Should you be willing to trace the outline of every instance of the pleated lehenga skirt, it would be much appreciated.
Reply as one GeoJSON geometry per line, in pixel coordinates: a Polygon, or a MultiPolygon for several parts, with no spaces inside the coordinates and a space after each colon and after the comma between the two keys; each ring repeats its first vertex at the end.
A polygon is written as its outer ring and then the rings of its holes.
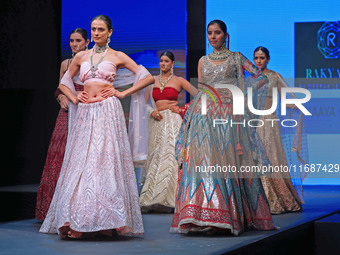
{"type": "Polygon", "coordinates": [[[79,104],[77,114],[74,125],[69,135],[64,159],[59,179],[56,188],[47,216],[39,232],[48,233],[57,233],[64,224],[69,224],[71,229],[80,232],[93,232],[114,229],[121,235],[138,235],[144,232],[138,197],[136,181],[123,111],[120,101],[115,96],[100,102],[89,104],[79,104]]]}
{"type": "MultiPolygon", "coordinates": [[[[201,109],[199,93],[186,114],[180,131],[178,144],[182,143],[183,159],[179,172],[176,206],[170,232],[183,233],[202,231],[225,231],[237,235],[249,227],[261,230],[270,230],[275,229],[266,197],[261,181],[260,175],[256,172],[244,171],[247,167],[257,166],[262,162],[267,162],[264,152],[258,146],[255,135],[249,127],[241,125],[231,125],[232,121],[241,123],[250,117],[241,117],[232,115],[232,104],[227,102],[217,106],[210,99],[207,104],[207,115],[201,115],[201,109]],[[215,125],[214,119],[226,120],[220,125],[215,125]]],[[[229,101],[222,97],[222,101],[229,101]]]]}
{"type": "MultiPolygon", "coordinates": [[[[293,211],[298,211],[302,210],[302,203],[295,188],[292,183],[290,173],[281,171],[283,172],[277,172],[271,175],[261,177],[263,186],[270,205],[271,213],[276,214],[293,211]]],[[[267,154],[272,166],[288,166],[280,132],[279,124],[274,121],[273,126],[269,125],[265,125],[257,129],[257,132],[262,140],[267,154]]],[[[262,116],[262,121],[268,120],[277,119],[276,113],[266,116],[262,116]]]]}
{"type": "Polygon", "coordinates": [[[160,112],[163,118],[160,122],[151,117],[149,121],[149,134],[148,157],[145,169],[146,169],[146,176],[143,188],[140,197],[140,204],[143,208],[144,211],[165,207],[175,208],[176,192],[178,176],[178,164],[175,155],[175,145],[180,126],[181,126],[182,120],[179,114],[174,113],[167,109],[160,112]]]}

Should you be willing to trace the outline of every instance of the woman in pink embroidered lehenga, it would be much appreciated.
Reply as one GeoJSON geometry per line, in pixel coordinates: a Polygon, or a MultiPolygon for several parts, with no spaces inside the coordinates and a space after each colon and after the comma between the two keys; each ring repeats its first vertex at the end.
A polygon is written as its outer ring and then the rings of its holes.
{"type": "MultiPolygon", "coordinates": [[[[44,220],[50,205],[58,179],[63,161],[68,133],[68,109],[69,99],[57,88],[55,95],[61,107],[58,115],[53,133],[50,142],[39,188],[38,188],[35,218],[39,220],[44,220]]],[[[86,50],[89,43],[88,35],[86,30],[82,28],[77,28],[70,33],[70,46],[74,55],[79,52],[86,50]]],[[[74,57],[67,59],[62,62],[60,70],[60,80],[63,77],[74,57]]],[[[73,80],[75,84],[75,89],[79,94],[83,89],[83,85],[78,76],[74,76],[73,80]]]]}
{"type": "Polygon", "coordinates": [[[123,110],[119,98],[123,98],[153,83],[154,79],[144,67],[138,65],[124,53],[113,50],[108,45],[112,31],[112,22],[106,15],[98,15],[91,21],[91,35],[96,45],[90,50],[76,55],[68,71],[61,82],[60,88],[73,104],[78,106],[75,117],[70,130],[63,164],[53,199],[46,218],[39,232],[48,233],[58,233],[63,238],[79,238],[93,235],[100,233],[111,235],[115,231],[120,235],[140,235],[144,233],[142,218],[138,198],[138,192],[123,110]],[[124,67],[136,74],[135,85],[123,92],[116,91],[112,86],[117,69],[124,67]],[[84,82],[84,90],[80,95],[75,96],[72,79],[80,70],[79,78],[84,82]]]}

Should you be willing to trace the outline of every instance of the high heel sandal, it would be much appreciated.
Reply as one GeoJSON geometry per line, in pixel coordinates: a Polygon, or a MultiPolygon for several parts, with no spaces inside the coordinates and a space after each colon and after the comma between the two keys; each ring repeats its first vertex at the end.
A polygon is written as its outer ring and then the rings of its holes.
{"type": "Polygon", "coordinates": [[[65,225],[59,228],[59,235],[61,239],[66,239],[68,237],[68,233],[70,230],[70,229],[69,225],[65,225]]]}
{"type": "Polygon", "coordinates": [[[84,233],[73,230],[69,230],[67,233],[67,237],[73,239],[80,239],[84,238],[84,233]]]}

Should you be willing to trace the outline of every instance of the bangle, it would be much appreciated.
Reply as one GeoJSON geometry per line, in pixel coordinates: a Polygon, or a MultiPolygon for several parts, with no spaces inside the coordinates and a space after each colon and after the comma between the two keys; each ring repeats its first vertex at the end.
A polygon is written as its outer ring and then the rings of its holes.
{"type": "Polygon", "coordinates": [[[150,113],[149,115],[151,116],[153,112],[157,111],[155,110],[157,109],[153,109],[150,113]]]}
{"type": "Polygon", "coordinates": [[[66,96],[62,94],[58,96],[57,99],[58,103],[60,103],[60,100],[64,97],[66,96]]]}

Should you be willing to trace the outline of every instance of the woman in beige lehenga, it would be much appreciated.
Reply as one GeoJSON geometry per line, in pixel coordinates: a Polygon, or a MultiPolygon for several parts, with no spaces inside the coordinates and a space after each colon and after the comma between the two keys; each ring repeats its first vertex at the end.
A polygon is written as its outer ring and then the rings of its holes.
{"type": "Polygon", "coordinates": [[[192,95],[196,95],[197,91],[190,83],[183,78],[173,75],[173,68],[175,59],[173,53],[169,51],[166,51],[161,54],[159,63],[160,69],[160,75],[155,78],[155,83],[151,89],[147,88],[146,96],[149,117],[148,126],[149,131],[148,156],[145,168],[146,169],[144,185],[140,195],[140,203],[143,212],[154,211],[171,212],[175,205],[178,174],[178,165],[175,156],[175,145],[177,136],[182,122],[181,113],[185,107],[178,107],[177,103],[178,94],[184,89],[192,95]]]}
{"type": "MultiPolygon", "coordinates": [[[[298,211],[302,209],[302,203],[292,183],[290,173],[281,171],[282,172],[275,172],[273,175],[261,177],[263,186],[270,205],[271,213],[276,214],[292,211],[298,211]]],[[[279,125],[277,121],[273,121],[273,125],[264,125],[257,129],[258,133],[262,140],[268,157],[273,167],[274,166],[287,166],[287,161],[286,156],[281,138],[281,135],[279,125]]],[[[259,67],[263,73],[267,76],[269,81],[265,105],[265,109],[269,109],[272,104],[272,88],[278,88],[279,95],[281,95],[281,88],[287,86],[280,74],[266,68],[270,58],[268,49],[260,46],[255,49],[254,54],[254,59],[255,65],[259,67]]],[[[261,119],[267,124],[266,119],[278,119],[275,112],[273,114],[261,116],[261,119]]]]}

